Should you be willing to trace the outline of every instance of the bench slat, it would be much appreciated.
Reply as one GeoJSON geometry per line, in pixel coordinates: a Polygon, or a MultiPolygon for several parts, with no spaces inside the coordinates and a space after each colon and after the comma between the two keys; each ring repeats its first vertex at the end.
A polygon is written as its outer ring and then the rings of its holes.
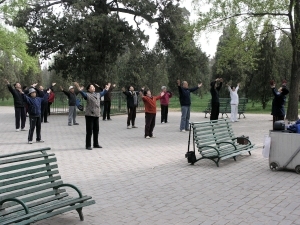
{"type": "Polygon", "coordinates": [[[23,196],[34,193],[41,191],[43,191],[47,189],[55,187],[63,183],[62,181],[58,181],[56,182],[55,182],[48,184],[37,187],[32,188],[27,190],[23,190],[15,193],[9,194],[5,196],[0,196],[0,201],[4,200],[5,199],[12,198],[16,198],[22,196],[23,196]]]}
{"type": "Polygon", "coordinates": [[[3,180],[17,177],[26,175],[36,173],[50,170],[55,169],[59,168],[58,167],[57,164],[53,164],[55,165],[44,166],[39,168],[31,169],[23,171],[13,173],[2,175],[0,175],[0,180],[3,180]]]}
{"type": "MultiPolygon", "coordinates": [[[[25,198],[20,198],[20,200],[21,200],[27,204],[28,203],[32,201],[50,196],[56,195],[60,195],[66,191],[65,189],[61,189],[53,190],[53,189],[51,190],[40,194],[36,194],[25,198]]],[[[16,202],[6,202],[1,206],[0,207],[0,216],[3,215],[4,215],[9,211],[6,209],[5,211],[3,210],[2,209],[8,208],[12,206],[18,205],[18,203],[16,202]]]]}
{"type": "Polygon", "coordinates": [[[25,188],[28,188],[34,186],[40,185],[46,183],[53,182],[61,179],[61,176],[56,176],[52,177],[35,181],[30,182],[21,184],[20,185],[16,185],[14,186],[1,189],[0,190],[0,194],[6,193],[25,188]]]}
{"type": "Polygon", "coordinates": [[[37,152],[46,151],[51,150],[51,148],[47,147],[45,148],[43,148],[32,150],[19,152],[10,154],[0,155],[0,158],[5,158],[15,156],[26,154],[37,152]]]}
{"type": "Polygon", "coordinates": [[[6,181],[0,182],[0,187],[4,187],[4,186],[13,184],[22,182],[35,179],[37,178],[41,178],[41,177],[54,175],[59,173],[58,170],[51,170],[53,171],[43,172],[45,173],[40,173],[32,175],[30,175],[28,176],[15,179],[8,180],[6,181]]]}
{"type": "Polygon", "coordinates": [[[14,170],[25,169],[29,167],[32,167],[44,164],[47,164],[58,161],[55,159],[57,158],[50,158],[52,159],[48,159],[37,161],[27,163],[19,164],[15,165],[2,168],[0,168],[0,173],[9,172],[14,170]]]}
{"type": "Polygon", "coordinates": [[[26,156],[16,158],[12,158],[4,160],[0,160],[0,165],[4,165],[5,164],[17,162],[24,161],[32,159],[42,158],[56,155],[53,153],[51,154],[41,154],[26,156]]]}

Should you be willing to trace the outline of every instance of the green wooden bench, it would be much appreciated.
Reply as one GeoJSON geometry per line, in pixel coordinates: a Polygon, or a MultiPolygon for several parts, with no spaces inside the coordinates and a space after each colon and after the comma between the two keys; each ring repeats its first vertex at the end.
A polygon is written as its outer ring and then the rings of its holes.
{"type": "MultiPolygon", "coordinates": [[[[219,98],[220,102],[220,105],[219,112],[222,116],[222,118],[224,118],[224,113],[228,119],[228,113],[231,113],[231,109],[230,100],[232,99],[228,98],[219,98]]],[[[238,112],[239,118],[240,120],[240,116],[243,115],[244,118],[246,118],[244,114],[246,110],[246,105],[248,101],[248,99],[246,98],[239,98],[238,112]]],[[[205,113],[205,118],[207,118],[207,114],[210,114],[211,112],[211,100],[209,100],[208,103],[208,105],[203,112],[205,113]]]]}
{"type": "Polygon", "coordinates": [[[78,212],[80,220],[84,220],[82,208],[96,203],[90,196],[83,196],[81,192],[76,186],[69,184],[64,184],[58,170],[57,160],[55,154],[46,152],[51,148],[43,148],[41,149],[26,151],[12,154],[0,155],[0,225],[12,224],[16,224],[20,225],[33,223],[53,216],[73,210],[78,212]],[[77,193],[72,197],[61,187],[66,187],[75,189],[71,191],[77,193]]]}
{"type": "Polygon", "coordinates": [[[236,156],[244,153],[248,153],[251,155],[250,151],[255,150],[255,145],[250,142],[250,140],[244,137],[238,137],[240,138],[245,139],[249,142],[246,145],[238,144],[231,125],[231,122],[226,119],[219,119],[221,120],[216,120],[201,122],[190,122],[190,132],[188,146],[188,151],[190,151],[190,146],[191,136],[192,134],[193,152],[197,148],[200,154],[200,158],[196,158],[195,162],[190,162],[193,164],[198,161],[204,159],[209,159],[215,162],[219,168],[219,161],[225,159],[232,158],[236,161],[236,156]]]}

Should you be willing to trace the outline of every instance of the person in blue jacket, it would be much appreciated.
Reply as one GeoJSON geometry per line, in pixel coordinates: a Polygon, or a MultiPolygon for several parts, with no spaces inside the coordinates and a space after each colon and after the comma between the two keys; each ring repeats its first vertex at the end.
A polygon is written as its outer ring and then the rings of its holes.
{"type": "Polygon", "coordinates": [[[178,89],[181,108],[181,114],[180,131],[183,132],[188,131],[189,129],[190,110],[191,101],[190,94],[190,93],[195,91],[202,86],[202,83],[199,83],[197,87],[191,88],[188,87],[188,83],[187,81],[183,81],[181,87],[181,83],[180,80],[177,80],[178,89]]]}
{"type": "Polygon", "coordinates": [[[41,105],[42,105],[44,101],[48,100],[49,92],[50,94],[51,89],[50,89],[45,93],[42,91],[37,90],[39,89],[35,89],[35,86],[29,89],[28,95],[24,94],[24,92],[21,92],[23,96],[23,100],[28,104],[28,110],[30,125],[30,127],[28,135],[28,144],[32,144],[34,130],[35,130],[36,127],[36,142],[44,142],[41,138],[41,105]]]}

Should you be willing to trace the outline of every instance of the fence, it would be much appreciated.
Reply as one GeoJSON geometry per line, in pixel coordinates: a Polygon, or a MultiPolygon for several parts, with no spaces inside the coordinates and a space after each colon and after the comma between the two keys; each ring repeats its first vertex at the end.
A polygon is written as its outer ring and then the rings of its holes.
{"type": "MultiPolygon", "coordinates": [[[[124,92],[112,92],[111,110],[111,114],[122,114],[127,113],[127,105],[126,96],[122,93],[124,92]]],[[[59,114],[68,113],[68,107],[69,109],[68,103],[68,99],[66,95],[62,92],[56,92],[55,95],[55,100],[51,105],[50,110],[51,114],[59,114]]],[[[141,98],[139,96],[139,102],[138,106],[137,111],[143,111],[144,109],[144,104],[141,98]]],[[[81,94],[77,94],[77,98],[81,100],[82,105],[85,106],[86,102],[87,101],[82,98],[81,94]]]]}

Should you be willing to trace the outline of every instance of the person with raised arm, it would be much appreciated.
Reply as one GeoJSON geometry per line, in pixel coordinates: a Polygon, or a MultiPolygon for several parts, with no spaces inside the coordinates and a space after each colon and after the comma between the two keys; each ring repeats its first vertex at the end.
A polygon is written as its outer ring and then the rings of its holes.
{"type": "Polygon", "coordinates": [[[79,91],[80,93],[87,102],[85,113],[86,127],[86,137],[85,146],[87,150],[92,150],[91,139],[93,135],[93,147],[96,148],[101,148],[103,147],[99,145],[98,137],[99,133],[99,127],[100,107],[100,102],[101,96],[103,96],[106,94],[110,87],[110,83],[108,84],[102,92],[95,92],[95,86],[92,84],[88,84],[86,88],[86,92],[83,91],[84,88],[79,86],[79,85],[76,81],[74,84],[79,91]]]}
{"type": "Polygon", "coordinates": [[[128,86],[130,87],[126,90],[124,86],[122,89],[122,91],[125,96],[126,94],[127,102],[127,111],[128,115],[127,120],[127,129],[136,128],[138,127],[136,125],[135,127],[136,109],[138,106],[138,96],[139,92],[134,90],[134,87],[132,86],[128,86]],[[130,128],[130,122],[132,126],[130,128]]]}
{"type": "Polygon", "coordinates": [[[227,84],[229,92],[230,92],[230,96],[231,100],[230,102],[231,108],[231,122],[238,122],[237,117],[238,111],[239,97],[237,91],[238,93],[239,87],[239,82],[236,87],[232,86],[231,86],[228,84],[227,84]]]}
{"type": "Polygon", "coordinates": [[[222,78],[218,78],[213,81],[212,81],[210,85],[211,85],[210,91],[212,99],[211,100],[211,111],[210,120],[218,120],[220,104],[219,97],[219,91],[220,91],[222,86],[223,80],[222,78]]]}

